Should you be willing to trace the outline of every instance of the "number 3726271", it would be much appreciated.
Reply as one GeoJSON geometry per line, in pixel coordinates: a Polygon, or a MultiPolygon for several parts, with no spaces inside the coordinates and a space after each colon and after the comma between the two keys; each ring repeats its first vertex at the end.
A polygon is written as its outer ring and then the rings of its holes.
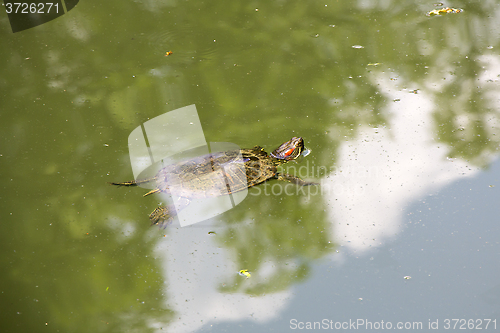
{"type": "Polygon", "coordinates": [[[491,328],[492,329],[496,329],[497,327],[496,319],[490,320],[492,319],[468,319],[470,320],[462,319],[444,319],[444,329],[487,329],[491,328]]]}
{"type": "Polygon", "coordinates": [[[14,3],[6,2],[5,6],[7,14],[15,13],[24,14],[33,14],[38,13],[36,14],[55,13],[59,13],[59,3],[14,3]]]}

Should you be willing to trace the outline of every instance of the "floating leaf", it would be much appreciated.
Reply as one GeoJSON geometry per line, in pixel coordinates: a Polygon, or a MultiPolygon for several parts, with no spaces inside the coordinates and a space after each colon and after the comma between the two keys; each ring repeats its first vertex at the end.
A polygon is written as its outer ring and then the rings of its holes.
{"type": "Polygon", "coordinates": [[[443,15],[451,13],[459,13],[463,11],[462,9],[451,8],[449,7],[445,7],[441,9],[436,9],[429,12],[425,15],[430,16],[443,15]]]}
{"type": "Polygon", "coordinates": [[[251,275],[248,271],[247,269],[242,269],[244,270],[240,270],[239,273],[242,276],[246,276],[246,278],[250,278],[251,276],[251,275]]]}

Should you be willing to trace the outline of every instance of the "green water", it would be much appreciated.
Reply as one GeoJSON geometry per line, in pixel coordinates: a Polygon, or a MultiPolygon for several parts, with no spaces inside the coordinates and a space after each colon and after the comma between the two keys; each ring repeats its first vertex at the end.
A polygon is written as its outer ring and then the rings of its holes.
{"type": "MultiPolygon", "coordinates": [[[[429,18],[425,13],[437,8],[433,2],[346,2],[122,1],[95,2],[82,0],[72,11],[46,24],[13,34],[6,15],[0,17],[1,44],[0,97],[0,160],[2,180],[0,237],[2,272],[0,287],[2,332],[127,332],[212,330],[250,329],[251,325],[272,326],[279,331],[289,329],[289,314],[351,307],[335,298],[348,292],[357,301],[357,287],[347,284],[343,290],[318,289],[329,269],[323,269],[345,248],[338,227],[357,218],[348,211],[370,209],[365,206],[338,205],[340,197],[320,195],[264,195],[254,188],[239,206],[211,220],[219,226],[213,235],[208,227],[160,229],[149,225],[148,216],[161,199],[142,196],[142,190],[110,187],[107,182],[133,179],[126,142],[131,131],[146,121],[183,106],[195,103],[207,142],[232,142],[243,148],[261,145],[269,151],[294,136],[302,136],[312,153],[296,166],[307,165],[303,178],[333,183],[342,173],[334,167],[344,161],[364,160],[356,145],[368,141],[381,150],[363,166],[388,158],[385,165],[410,176],[412,172],[396,159],[409,153],[408,161],[420,159],[417,150],[428,146],[413,141],[392,150],[376,143],[394,140],[399,129],[395,119],[412,119],[426,107],[430,110],[422,125],[429,129],[423,142],[447,151],[442,157],[464,166],[463,175],[485,177],[481,222],[498,220],[498,176],[496,164],[500,140],[499,85],[499,5],[491,1],[460,1],[444,5],[464,9],[461,13],[429,18]],[[238,276],[239,269],[248,269],[252,277],[238,276]],[[322,303],[314,303],[323,294],[331,296],[322,303]],[[371,135],[382,130],[381,139],[371,135]]],[[[417,173],[408,190],[421,193],[397,209],[409,209],[430,195],[459,180],[460,172],[421,183],[417,173]]],[[[498,305],[498,284],[479,273],[469,283],[486,286],[471,293],[471,298],[489,291],[495,295],[489,304],[498,305]]],[[[493,275],[499,272],[496,262],[499,242],[493,239],[486,245],[483,269],[493,275]]],[[[402,229],[387,229],[391,240],[374,242],[384,247],[413,225],[401,220],[402,229]]],[[[366,268],[344,258],[351,274],[357,275],[366,268]]],[[[444,216],[460,214],[457,204],[442,207],[444,216]]],[[[373,256],[359,247],[353,250],[352,258],[373,256]]],[[[379,318],[393,310],[389,304],[385,310],[368,312],[379,318]]],[[[441,231],[470,233],[460,225],[441,231]]],[[[395,297],[390,281],[379,286],[395,297]]],[[[426,299],[410,304],[416,308],[430,304],[426,299]]],[[[499,229],[492,224],[487,235],[498,235],[499,229]]],[[[403,185],[388,181],[389,192],[403,185]]],[[[369,186],[372,178],[362,178],[360,186],[369,186]]],[[[480,317],[483,305],[478,305],[473,318],[480,317]]],[[[391,203],[373,200],[373,206],[385,206],[391,203]]],[[[481,183],[473,178],[465,187],[481,183]]],[[[472,210],[481,203],[471,200],[472,210]]],[[[430,179],[438,171],[424,174],[430,179]]]]}

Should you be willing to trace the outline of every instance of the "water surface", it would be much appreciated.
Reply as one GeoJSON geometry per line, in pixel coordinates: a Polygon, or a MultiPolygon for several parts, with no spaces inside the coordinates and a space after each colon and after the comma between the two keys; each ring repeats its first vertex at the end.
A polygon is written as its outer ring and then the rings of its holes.
{"type": "Polygon", "coordinates": [[[439,6],[432,2],[361,1],[355,2],[256,2],[109,1],[97,4],[82,0],[72,11],[48,23],[13,35],[6,16],[0,19],[2,39],[0,162],[2,166],[1,226],[3,330],[7,332],[49,331],[72,332],[205,332],[292,331],[318,323],[325,329],[348,330],[343,323],[355,321],[362,330],[394,329],[398,322],[424,331],[437,321],[438,329],[446,329],[446,319],[474,320],[473,328],[493,329],[500,316],[499,254],[499,142],[500,8],[495,1],[460,1],[439,6]],[[132,179],[127,142],[130,131],[152,118],[195,103],[207,142],[229,142],[248,148],[259,145],[270,151],[293,136],[302,136],[311,153],[299,163],[286,165],[285,170],[322,184],[301,192],[275,180],[251,190],[242,204],[202,225],[161,229],[149,226],[148,215],[162,199],[143,196],[143,189],[110,187],[106,182],[132,179]],[[464,12],[431,17],[425,13],[448,5],[464,12]],[[237,273],[246,268],[251,277],[237,273]]]}

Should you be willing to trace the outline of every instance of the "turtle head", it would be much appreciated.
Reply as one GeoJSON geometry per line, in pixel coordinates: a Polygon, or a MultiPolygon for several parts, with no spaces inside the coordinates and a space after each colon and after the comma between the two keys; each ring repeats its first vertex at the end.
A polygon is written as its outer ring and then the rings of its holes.
{"type": "Polygon", "coordinates": [[[292,139],[282,144],[275,150],[270,154],[272,157],[283,161],[284,162],[291,161],[289,160],[294,160],[301,155],[304,150],[304,140],[300,137],[293,137],[292,139]]]}

